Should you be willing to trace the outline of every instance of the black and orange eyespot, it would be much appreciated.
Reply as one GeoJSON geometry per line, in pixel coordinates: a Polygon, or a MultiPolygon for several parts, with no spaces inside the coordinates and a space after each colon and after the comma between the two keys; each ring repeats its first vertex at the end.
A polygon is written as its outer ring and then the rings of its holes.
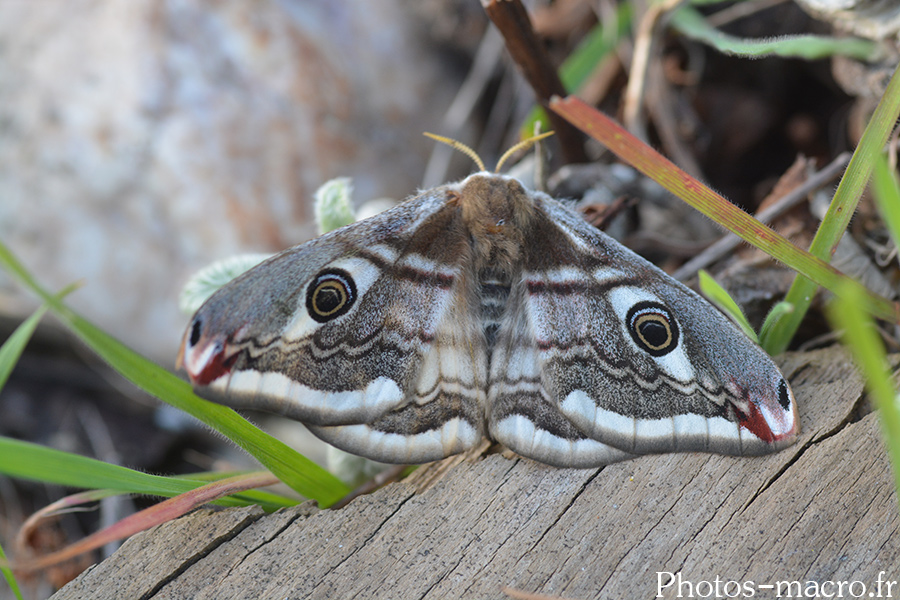
{"type": "Polygon", "coordinates": [[[332,320],[346,313],[352,307],[356,300],[356,288],[352,277],[345,271],[338,269],[329,269],[319,273],[308,287],[306,298],[306,304],[309,315],[315,320],[322,323],[332,320]]]}
{"type": "Polygon", "coordinates": [[[663,356],[674,350],[678,346],[679,332],[678,324],[669,309],[659,303],[647,301],[636,303],[627,314],[628,330],[632,338],[637,345],[652,356],[657,357],[663,356]]]}

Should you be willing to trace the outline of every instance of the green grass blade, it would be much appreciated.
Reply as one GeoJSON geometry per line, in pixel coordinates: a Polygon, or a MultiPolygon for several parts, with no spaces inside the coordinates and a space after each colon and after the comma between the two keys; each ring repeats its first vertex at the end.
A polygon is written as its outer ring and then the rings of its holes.
{"type": "Polygon", "coordinates": [[[10,337],[0,347],[0,390],[4,387],[12,371],[13,370],[40,320],[46,312],[47,308],[44,304],[27,319],[19,325],[10,337]]]}
{"type": "Polygon", "coordinates": [[[567,90],[575,90],[584,84],[600,61],[613,51],[621,37],[627,33],[631,18],[631,5],[625,2],[617,7],[615,15],[616,23],[611,29],[602,23],[597,24],[564,62],[560,67],[560,78],[567,90]]]}
{"type": "Polygon", "coordinates": [[[712,47],[723,54],[750,57],[774,56],[801,58],[811,60],[826,58],[836,55],[843,55],[863,61],[873,60],[879,53],[878,45],[873,42],[858,38],[841,38],[812,35],[791,35],[760,39],[744,39],[727,34],[709,25],[703,16],[693,8],[685,6],[676,11],[672,16],[671,25],[683,35],[712,47]]]}
{"type": "MultiPolygon", "coordinates": [[[[900,65],[892,76],[885,93],[867,126],[836,191],[828,210],[809,248],[809,253],[818,258],[829,261],[853,214],[871,176],[874,165],[900,113],[900,65]]],[[[808,309],[817,288],[817,284],[798,274],[784,300],[794,306],[794,311],[780,320],[777,327],[763,329],[760,336],[763,348],[771,354],[778,354],[786,350],[808,309]]],[[[835,288],[828,288],[837,293],[835,288]]]]}
{"type": "Polygon", "coordinates": [[[779,321],[794,310],[794,306],[785,301],[780,301],[774,305],[765,318],[760,331],[777,327],[779,321]]]}
{"type": "Polygon", "coordinates": [[[885,156],[881,153],[876,160],[873,181],[873,194],[878,206],[879,211],[889,231],[894,244],[900,246],[900,181],[895,170],[891,169],[885,156]]]}
{"type": "Polygon", "coordinates": [[[10,588],[17,600],[23,600],[23,597],[14,574],[11,569],[7,566],[7,558],[3,550],[2,546],[0,546],[0,573],[2,573],[10,588]]]}
{"type": "MultiPolygon", "coordinates": [[[[301,500],[265,490],[256,489],[233,494],[228,497],[257,505],[267,511],[298,505],[301,500]]],[[[173,475],[172,478],[208,483],[243,474],[252,473],[247,471],[218,471],[216,472],[198,472],[187,475],[173,475]]],[[[256,471],[265,473],[269,471],[256,471]]]]}
{"type": "MultiPolygon", "coordinates": [[[[198,488],[209,483],[208,478],[172,477],[153,475],[86,457],[23,441],[0,436],[0,474],[11,477],[84,489],[108,489],[116,492],[168,497],[175,496],[198,488]]],[[[221,500],[220,504],[228,506],[245,506],[256,503],[269,511],[298,504],[295,500],[267,492],[249,491],[221,500]]]]}
{"type": "MultiPolygon", "coordinates": [[[[35,330],[39,322],[49,307],[45,303],[34,312],[30,317],[20,324],[0,348],[0,390],[2,390],[35,330]]],[[[72,285],[57,294],[56,298],[60,300],[78,286],[72,285]]]]}
{"type": "Polygon", "coordinates": [[[78,316],[74,314],[65,319],[75,333],[125,377],[150,394],[188,413],[223,434],[248,452],[286,484],[303,496],[316,499],[324,506],[334,503],[349,492],[348,487],[333,475],[275,438],[258,429],[231,409],[204,400],[195,395],[188,384],[134,352],[78,316]]]}
{"type": "Polygon", "coordinates": [[[709,273],[701,269],[699,272],[699,284],[702,292],[710,301],[731,318],[750,339],[758,344],[758,338],[756,333],[751,326],[743,312],[737,304],[709,273]]]}
{"type": "Polygon", "coordinates": [[[900,410],[897,392],[892,382],[883,344],[871,318],[861,307],[865,304],[854,288],[848,288],[837,298],[828,305],[828,316],[834,329],[843,330],[843,337],[866,381],[866,386],[880,413],[880,420],[885,441],[891,461],[895,480],[895,488],[900,496],[900,410]]]}
{"type": "Polygon", "coordinates": [[[305,497],[315,499],[323,506],[329,506],[348,493],[350,489],[337,478],[285,444],[257,428],[231,409],[204,400],[193,394],[189,384],[136,353],[78,315],[41,287],[4,244],[0,243],[0,264],[21,280],[45,301],[59,318],[96,353],[127,379],[148,393],[188,413],[223,434],[249,453],[287,485],[305,497]]]}

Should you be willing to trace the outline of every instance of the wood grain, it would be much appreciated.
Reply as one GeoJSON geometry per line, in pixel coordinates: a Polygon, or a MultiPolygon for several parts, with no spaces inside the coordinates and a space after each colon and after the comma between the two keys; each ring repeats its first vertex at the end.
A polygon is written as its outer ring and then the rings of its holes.
{"type": "MultiPolygon", "coordinates": [[[[900,535],[890,467],[880,440],[876,414],[858,418],[863,387],[848,358],[838,349],[783,356],[781,365],[799,400],[803,431],[799,443],[780,453],[759,459],[697,454],[645,457],[595,470],[558,469],[502,454],[480,455],[422,467],[411,478],[355,500],[339,511],[320,511],[308,504],[267,516],[253,509],[200,511],[132,538],[115,555],[85,573],[54,596],[57,600],[83,598],[407,598],[508,598],[503,587],[561,598],[655,598],[658,572],[682,573],[683,580],[752,582],[856,580],[873,587],[881,570],[883,580],[900,579],[900,535]]],[[[754,598],[775,598],[775,592],[757,588],[754,598]]],[[[676,598],[677,588],[665,590],[663,597],[676,598]]]]}

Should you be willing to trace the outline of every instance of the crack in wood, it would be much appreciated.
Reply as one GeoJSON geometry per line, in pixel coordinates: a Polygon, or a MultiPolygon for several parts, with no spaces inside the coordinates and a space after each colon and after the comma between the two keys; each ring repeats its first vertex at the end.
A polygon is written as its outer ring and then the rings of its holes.
{"type": "Polygon", "coordinates": [[[318,511],[315,501],[307,501],[291,510],[296,513],[286,522],[275,530],[271,535],[267,534],[264,538],[260,540],[253,546],[247,548],[243,557],[236,564],[229,566],[225,575],[226,577],[243,565],[245,561],[281,535],[290,527],[303,520],[307,519],[318,511]]]}
{"type": "MultiPolygon", "coordinates": [[[[228,543],[263,516],[262,510],[257,507],[252,507],[248,509],[239,509],[245,512],[243,518],[232,524],[230,528],[220,534],[209,538],[202,547],[194,550],[190,556],[182,558],[170,571],[144,593],[135,597],[139,600],[149,600],[155,596],[166,586],[177,579],[192,567],[200,562],[220,547],[228,543]]],[[[193,511],[186,518],[202,518],[201,515],[210,513],[214,514],[214,511],[206,510],[193,511]]],[[[159,528],[167,528],[174,523],[166,523],[159,528]]]]}

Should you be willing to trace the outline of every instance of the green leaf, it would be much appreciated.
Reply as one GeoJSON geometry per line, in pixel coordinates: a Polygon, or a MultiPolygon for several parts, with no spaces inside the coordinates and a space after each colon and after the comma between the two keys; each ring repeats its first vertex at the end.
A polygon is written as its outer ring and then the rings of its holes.
{"type": "Polygon", "coordinates": [[[567,90],[576,90],[584,84],[601,60],[613,52],[621,37],[625,35],[631,22],[632,8],[630,3],[622,3],[616,8],[615,18],[616,22],[612,27],[603,23],[596,24],[585,38],[562,64],[559,71],[561,81],[567,90]]]}
{"type": "Polygon", "coordinates": [[[734,323],[754,342],[758,343],[758,337],[746,318],[743,312],[737,304],[723,288],[706,271],[701,269],[699,272],[699,282],[701,291],[710,301],[731,318],[734,323]]]}
{"type": "Polygon", "coordinates": [[[900,496],[900,409],[897,392],[892,382],[883,344],[871,318],[863,309],[865,302],[855,287],[847,287],[842,293],[840,297],[832,300],[827,307],[827,314],[835,330],[842,330],[843,340],[850,350],[866,381],[866,386],[880,413],[880,421],[894,472],[895,488],[900,496]]]}
{"type": "Polygon", "coordinates": [[[21,591],[14,574],[11,569],[7,566],[7,558],[3,550],[2,546],[0,546],[0,571],[3,575],[11,589],[17,600],[24,600],[21,591]]]}
{"type": "Polygon", "coordinates": [[[891,169],[884,154],[880,154],[876,159],[873,181],[873,192],[879,211],[887,226],[895,246],[900,246],[900,184],[896,170],[891,169]]]}
{"type": "MultiPolygon", "coordinates": [[[[47,305],[43,304],[27,319],[21,323],[0,348],[0,391],[4,387],[41,319],[48,309],[47,305]]],[[[78,285],[69,285],[55,297],[60,300],[76,289],[78,285]]]]}
{"type": "Polygon", "coordinates": [[[229,408],[206,401],[193,394],[188,383],[182,380],[144,358],[78,315],[41,287],[4,244],[0,243],[0,264],[21,280],[48,304],[52,311],[84,342],[128,380],[148,393],[188,413],[224,435],[249,453],[287,485],[305,497],[316,499],[323,506],[329,506],[348,493],[350,489],[336,477],[286,445],[253,425],[229,408]]]}
{"type": "Polygon", "coordinates": [[[196,272],[183,287],[179,297],[179,308],[184,314],[193,315],[205,301],[223,286],[251,268],[271,257],[271,254],[240,254],[213,263],[196,272]]]}
{"type": "MultiPolygon", "coordinates": [[[[881,152],[900,114],[900,65],[898,65],[864,132],[833,197],[832,201],[810,246],[808,253],[825,261],[829,260],[846,229],[871,176],[877,157],[881,152]]],[[[795,306],[795,310],[780,320],[777,327],[763,328],[760,334],[762,346],[771,354],[778,354],[786,350],[808,309],[818,286],[805,276],[797,275],[784,300],[795,306]]],[[[867,298],[865,303],[869,311],[883,318],[892,318],[876,312],[871,299],[867,298]]],[[[835,293],[847,286],[825,286],[835,293]]],[[[787,263],[791,267],[796,269],[795,264],[787,263]]],[[[897,320],[896,313],[892,320],[897,320]]]]}
{"type": "Polygon", "coordinates": [[[5,341],[0,349],[0,390],[4,387],[12,371],[13,370],[40,320],[46,312],[47,306],[43,305],[26,320],[18,326],[11,336],[5,341]]]}
{"type": "Polygon", "coordinates": [[[692,8],[685,6],[675,12],[672,17],[671,24],[674,28],[687,37],[706,44],[724,54],[748,57],[776,56],[801,58],[811,60],[826,58],[837,55],[843,55],[863,61],[873,60],[878,54],[878,45],[873,42],[857,38],[840,38],[811,35],[794,35],[774,37],[765,39],[744,39],[726,34],[710,26],[699,12],[692,8]]]}
{"type": "MultiPolygon", "coordinates": [[[[62,451],[23,441],[0,436],[0,474],[11,477],[84,489],[107,489],[115,492],[167,497],[172,497],[198,488],[209,483],[208,473],[201,477],[169,477],[153,475],[79,455],[62,451]]],[[[268,492],[248,491],[220,500],[219,504],[227,506],[244,506],[255,504],[270,510],[297,505],[296,500],[268,492]]],[[[233,474],[215,473],[215,478],[220,479],[233,474]]]]}
{"type": "Polygon", "coordinates": [[[780,320],[794,311],[794,306],[790,303],[786,301],[780,301],[773,306],[764,320],[761,330],[773,330],[773,328],[777,327],[780,320]]]}
{"type": "Polygon", "coordinates": [[[351,179],[347,178],[336,178],[326,182],[317,189],[314,195],[315,201],[314,206],[315,218],[320,235],[354,222],[354,217],[351,199],[353,189],[351,179]]]}

